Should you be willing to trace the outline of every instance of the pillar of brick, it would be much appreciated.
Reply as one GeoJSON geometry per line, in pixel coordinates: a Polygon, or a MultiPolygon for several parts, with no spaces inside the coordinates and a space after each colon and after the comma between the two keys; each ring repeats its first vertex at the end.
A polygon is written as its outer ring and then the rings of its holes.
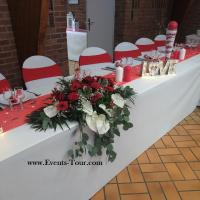
{"type": "Polygon", "coordinates": [[[11,21],[8,8],[7,1],[5,0],[0,0],[0,73],[4,74],[14,88],[14,86],[22,85],[20,66],[19,68],[18,62],[16,49],[14,37],[12,29],[11,21]]]}

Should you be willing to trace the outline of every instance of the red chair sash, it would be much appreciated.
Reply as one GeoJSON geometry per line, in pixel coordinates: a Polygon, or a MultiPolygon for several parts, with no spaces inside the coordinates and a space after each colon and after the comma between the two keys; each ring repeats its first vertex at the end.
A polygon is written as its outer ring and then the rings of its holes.
{"type": "Polygon", "coordinates": [[[115,61],[118,60],[120,60],[124,57],[131,57],[135,58],[141,55],[141,51],[140,53],[139,49],[135,50],[127,51],[115,51],[115,61]]]}
{"type": "Polygon", "coordinates": [[[5,91],[9,89],[10,89],[10,87],[9,82],[5,79],[1,80],[0,81],[0,94],[1,94],[5,91]]]}
{"type": "Polygon", "coordinates": [[[47,67],[37,68],[30,69],[32,68],[23,68],[23,77],[25,82],[27,82],[40,79],[54,77],[59,76],[63,76],[63,74],[59,65],[57,64],[47,67]]]}
{"type": "Polygon", "coordinates": [[[158,40],[160,41],[156,40],[155,41],[155,46],[158,47],[165,46],[166,44],[166,40],[158,40]]]}
{"type": "Polygon", "coordinates": [[[150,51],[157,49],[156,48],[155,44],[148,44],[144,45],[137,45],[137,46],[141,52],[150,51]]]}
{"type": "Polygon", "coordinates": [[[109,54],[105,53],[105,54],[96,55],[88,56],[80,56],[80,58],[79,62],[80,66],[93,64],[104,63],[108,62],[112,62],[111,58],[109,54]]]}

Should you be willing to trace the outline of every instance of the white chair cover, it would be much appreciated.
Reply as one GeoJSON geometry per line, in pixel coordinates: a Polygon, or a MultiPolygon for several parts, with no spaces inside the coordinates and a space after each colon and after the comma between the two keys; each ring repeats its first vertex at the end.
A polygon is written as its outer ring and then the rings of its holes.
{"type": "Polygon", "coordinates": [[[165,49],[166,43],[166,35],[158,35],[154,38],[155,44],[155,45],[157,48],[157,50],[161,51],[165,51],[166,47],[165,49]]]}
{"type": "Polygon", "coordinates": [[[0,73],[0,94],[4,92],[2,91],[4,91],[10,88],[10,84],[9,83],[3,74],[0,73]]]}
{"type": "Polygon", "coordinates": [[[139,50],[140,48],[141,53],[143,56],[146,55],[151,56],[155,54],[156,49],[154,41],[148,38],[141,38],[139,39],[134,43],[138,46],[139,50]]]}
{"type": "Polygon", "coordinates": [[[100,69],[107,66],[112,65],[112,60],[110,56],[104,49],[97,47],[90,47],[86,49],[81,53],[79,61],[80,69],[81,74],[89,75],[93,76],[97,75],[101,75],[99,73],[100,69]]]}
{"type": "Polygon", "coordinates": [[[115,61],[120,60],[124,57],[127,57],[125,58],[130,57],[135,58],[141,55],[141,53],[139,49],[136,45],[129,42],[123,42],[119,44],[115,47],[114,57],[115,61]]]}
{"type": "Polygon", "coordinates": [[[28,90],[35,93],[42,94],[49,93],[56,85],[56,84],[62,76],[63,75],[61,70],[59,66],[54,61],[47,57],[43,56],[35,55],[37,56],[32,56],[25,60],[23,64],[23,76],[27,90],[28,90]]]}

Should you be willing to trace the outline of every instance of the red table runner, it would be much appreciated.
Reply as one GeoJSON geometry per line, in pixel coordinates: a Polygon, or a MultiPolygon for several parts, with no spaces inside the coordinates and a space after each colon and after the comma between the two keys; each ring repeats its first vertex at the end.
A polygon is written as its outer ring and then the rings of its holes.
{"type": "MultiPolygon", "coordinates": [[[[183,61],[192,57],[199,54],[200,52],[200,46],[199,46],[195,48],[187,48],[186,51],[185,59],[183,60],[181,61],[183,61]]],[[[138,66],[134,66],[132,70],[132,79],[131,81],[138,79],[141,75],[140,74],[142,73],[140,73],[142,69],[142,65],[136,65],[138,66]]],[[[116,76],[115,72],[113,72],[104,76],[105,78],[109,78],[113,80],[115,83],[115,84],[120,86],[125,84],[128,82],[124,82],[126,81],[116,83],[115,80],[115,74],[116,76]]],[[[175,59],[178,59],[173,55],[173,53],[171,57],[175,59]]]]}
{"type": "MultiPolygon", "coordinates": [[[[34,111],[45,106],[47,104],[51,103],[51,100],[49,99],[50,95],[48,94],[49,95],[42,96],[35,99],[30,100],[24,103],[23,104],[24,108],[25,109],[21,110],[20,105],[16,105],[13,107],[13,111],[12,111],[8,108],[7,108],[2,111],[0,111],[0,127],[2,126],[4,132],[8,131],[22,125],[26,123],[26,116],[30,114],[34,111]]],[[[198,48],[190,49],[192,48],[187,49],[187,51],[185,59],[187,59],[200,53],[200,45],[198,48]]],[[[133,67],[132,74],[132,80],[135,80],[139,78],[140,76],[141,65],[136,65],[138,66],[133,67]]],[[[115,78],[115,73],[111,73],[103,77],[112,79],[114,82],[115,78]]],[[[122,85],[128,82],[119,82],[121,83],[116,83],[116,85],[122,85]]]]}
{"type": "Polygon", "coordinates": [[[17,105],[13,106],[13,110],[11,112],[10,108],[7,108],[2,111],[0,111],[0,126],[2,126],[4,132],[13,129],[26,123],[26,116],[30,114],[34,111],[44,106],[49,103],[51,103],[51,100],[49,99],[50,95],[44,95],[46,96],[42,96],[35,99],[30,100],[24,103],[23,104],[24,108],[25,109],[21,110],[20,105],[17,105]]]}

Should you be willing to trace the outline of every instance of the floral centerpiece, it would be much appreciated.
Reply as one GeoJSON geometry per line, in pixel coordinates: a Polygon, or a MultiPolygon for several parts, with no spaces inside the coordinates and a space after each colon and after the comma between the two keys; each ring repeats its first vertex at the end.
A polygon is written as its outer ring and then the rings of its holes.
{"type": "Polygon", "coordinates": [[[112,80],[101,77],[93,77],[87,76],[80,80],[76,79],[69,81],[63,79],[58,82],[58,87],[51,92],[52,104],[33,112],[33,113],[28,116],[28,123],[30,123],[32,128],[41,131],[45,131],[49,128],[56,129],[59,125],[62,129],[63,125],[68,126],[69,121],[78,121],[81,135],[80,141],[75,142],[75,147],[67,152],[73,158],[81,156],[85,153],[87,153],[92,156],[102,155],[104,148],[109,161],[114,161],[116,157],[116,153],[114,150],[113,145],[115,136],[120,136],[119,125],[121,125],[125,131],[134,126],[129,119],[130,114],[128,105],[126,104],[126,100],[130,100],[134,104],[134,97],[135,93],[132,88],[128,86],[124,87],[115,87],[112,80]],[[90,133],[84,131],[84,127],[88,127],[91,131],[90,133]],[[93,142],[88,142],[91,136],[93,142]]]}

